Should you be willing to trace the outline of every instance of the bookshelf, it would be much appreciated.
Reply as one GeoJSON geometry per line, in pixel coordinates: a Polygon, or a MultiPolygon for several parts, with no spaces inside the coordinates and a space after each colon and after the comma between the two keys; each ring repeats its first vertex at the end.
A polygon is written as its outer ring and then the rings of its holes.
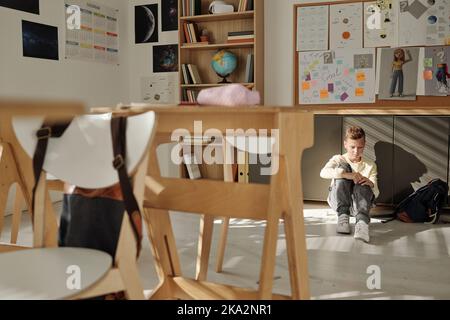
{"type": "Polygon", "coordinates": [[[239,83],[250,89],[260,91],[262,104],[264,100],[264,0],[245,0],[246,3],[254,2],[252,6],[248,5],[247,10],[238,11],[241,0],[225,0],[226,3],[234,6],[234,12],[209,14],[209,6],[212,0],[179,0],[179,83],[180,96],[182,103],[190,102],[186,100],[186,91],[197,93],[202,89],[216,87],[225,85],[219,83],[222,79],[214,71],[211,66],[211,60],[215,53],[222,49],[229,51],[236,55],[238,65],[236,69],[227,79],[230,83],[239,83]],[[196,65],[201,79],[201,83],[193,83],[183,75],[183,65],[196,65]],[[253,35],[236,37],[240,38],[237,43],[228,43],[229,32],[242,32],[245,31],[253,31],[253,35]],[[208,32],[209,40],[206,44],[200,41],[200,35],[205,28],[208,32]],[[192,15],[193,10],[187,15],[182,14],[190,11],[186,7],[186,3],[190,6],[197,4],[196,15],[192,15]],[[247,66],[250,54],[253,55],[252,71],[249,71],[247,66]],[[194,40],[192,34],[197,38],[194,40]]]}

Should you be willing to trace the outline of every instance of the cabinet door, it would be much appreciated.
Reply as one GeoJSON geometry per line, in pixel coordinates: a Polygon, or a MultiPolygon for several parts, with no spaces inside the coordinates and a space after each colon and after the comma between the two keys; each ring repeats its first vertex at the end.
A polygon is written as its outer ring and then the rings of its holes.
{"type": "MultiPolygon", "coordinates": [[[[366,132],[366,145],[363,156],[368,159],[376,163],[378,171],[378,186],[380,191],[380,195],[377,199],[377,204],[392,204],[393,200],[393,185],[392,181],[393,171],[392,167],[393,159],[393,116],[359,116],[355,117],[344,117],[343,122],[343,127],[342,136],[344,139],[346,130],[351,126],[359,126],[366,132]]],[[[342,153],[346,152],[343,146],[342,148],[342,153]]]]}
{"type": "Polygon", "coordinates": [[[415,190],[429,182],[431,180],[437,178],[447,181],[448,177],[448,151],[449,117],[431,117],[399,116],[395,118],[394,134],[395,138],[394,159],[394,170],[395,174],[394,185],[394,200],[397,204],[415,190]]]}
{"type": "Polygon", "coordinates": [[[331,181],[320,178],[320,172],[322,168],[331,157],[336,154],[339,154],[342,146],[341,136],[342,124],[342,117],[338,116],[316,116],[314,124],[314,146],[311,148],[304,151],[302,161],[302,183],[305,200],[315,200],[326,201],[328,194],[328,189],[331,181]]]}

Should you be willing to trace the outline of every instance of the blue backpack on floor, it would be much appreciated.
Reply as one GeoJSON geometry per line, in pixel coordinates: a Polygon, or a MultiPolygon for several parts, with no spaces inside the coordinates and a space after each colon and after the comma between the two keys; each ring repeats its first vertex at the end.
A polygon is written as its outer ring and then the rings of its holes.
{"type": "Polygon", "coordinates": [[[434,179],[424,186],[420,188],[399,203],[395,209],[393,218],[382,222],[382,223],[397,219],[409,223],[425,223],[434,224],[439,222],[440,212],[447,197],[449,189],[447,183],[439,179],[434,179]]]}

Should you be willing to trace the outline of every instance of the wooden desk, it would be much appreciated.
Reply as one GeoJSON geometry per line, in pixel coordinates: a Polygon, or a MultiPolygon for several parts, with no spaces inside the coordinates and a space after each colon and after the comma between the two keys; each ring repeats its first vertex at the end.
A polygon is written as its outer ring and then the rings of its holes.
{"type": "Polygon", "coordinates": [[[251,107],[230,108],[214,107],[150,107],[141,109],[132,109],[137,112],[152,110],[156,112],[158,120],[157,129],[157,136],[152,147],[149,174],[146,184],[149,189],[146,194],[145,216],[160,283],[151,298],[157,299],[176,298],[199,299],[264,299],[279,298],[310,299],[305,231],[303,217],[303,205],[300,167],[302,152],[313,144],[313,114],[302,110],[291,108],[251,107]],[[279,172],[272,177],[270,185],[241,184],[219,181],[162,178],[157,164],[156,149],[159,144],[170,142],[168,138],[175,129],[183,128],[194,133],[194,121],[202,121],[203,132],[214,127],[224,133],[228,129],[279,129],[279,147],[278,154],[272,153],[273,158],[279,157],[279,172]],[[184,278],[182,275],[168,210],[203,214],[200,233],[198,265],[198,273],[205,273],[208,263],[214,217],[227,217],[260,220],[267,220],[262,257],[259,291],[254,291],[184,278]],[[272,296],[274,266],[279,218],[284,220],[292,297],[272,296]]]}
{"type": "MultiPolygon", "coordinates": [[[[28,208],[31,208],[31,201],[32,189],[34,185],[34,177],[32,167],[32,162],[29,156],[24,152],[13,131],[11,120],[13,116],[44,116],[48,119],[63,119],[72,117],[84,113],[85,109],[81,103],[48,101],[4,100],[0,99],[0,206],[6,206],[9,189],[15,183],[17,183],[24,196],[28,208]]],[[[45,232],[45,246],[57,246],[57,226],[55,217],[49,195],[47,195],[46,204],[46,218],[49,223],[49,227],[45,232]]],[[[5,251],[16,250],[17,246],[4,245],[0,244],[0,252],[5,251]]],[[[0,233],[3,227],[4,212],[4,207],[0,209],[0,233]]]]}

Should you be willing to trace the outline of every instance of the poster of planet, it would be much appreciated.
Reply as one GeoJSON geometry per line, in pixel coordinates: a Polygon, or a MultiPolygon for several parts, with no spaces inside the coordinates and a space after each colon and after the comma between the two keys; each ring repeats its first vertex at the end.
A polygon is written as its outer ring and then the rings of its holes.
{"type": "Polygon", "coordinates": [[[59,60],[58,41],[58,29],[57,27],[41,24],[23,20],[22,23],[23,52],[23,56],[26,57],[54,60],[59,60]]]}
{"type": "Polygon", "coordinates": [[[178,5],[177,0],[163,0],[161,9],[162,13],[162,31],[173,31],[178,30],[178,5]]]}
{"type": "Polygon", "coordinates": [[[153,4],[151,5],[144,5],[135,7],[135,43],[137,44],[158,42],[158,4],[153,4]]]}
{"type": "Polygon", "coordinates": [[[0,0],[0,6],[2,7],[6,7],[12,9],[23,11],[35,14],[39,14],[40,12],[39,0],[0,0]]]}
{"type": "Polygon", "coordinates": [[[172,72],[178,72],[178,45],[174,44],[169,45],[159,45],[153,47],[153,73],[172,72]]]}

